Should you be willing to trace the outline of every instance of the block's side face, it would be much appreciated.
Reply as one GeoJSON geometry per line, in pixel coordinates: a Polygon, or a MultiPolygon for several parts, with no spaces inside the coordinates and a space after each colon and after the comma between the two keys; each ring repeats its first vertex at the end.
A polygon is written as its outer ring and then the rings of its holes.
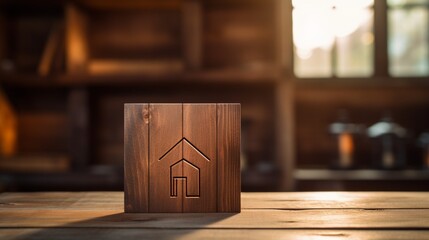
{"type": "Polygon", "coordinates": [[[148,137],[149,129],[149,113],[148,104],[125,104],[124,107],[124,203],[124,210],[129,213],[148,212],[149,208],[148,201],[149,197],[148,182],[149,157],[148,152],[149,141],[148,137]]]}
{"type": "Polygon", "coordinates": [[[240,165],[241,123],[241,108],[240,104],[217,104],[217,154],[218,158],[217,175],[217,212],[240,212],[241,208],[240,196],[241,188],[240,165]]]}
{"type": "Polygon", "coordinates": [[[216,104],[183,104],[183,158],[187,161],[183,168],[183,176],[186,180],[186,185],[185,189],[187,193],[183,197],[183,212],[216,212],[217,208],[217,175],[216,128],[216,104]]]}
{"type": "Polygon", "coordinates": [[[149,212],[182,212],[183,206],[183,193],[185,189],[183,189],[184,178],[182,178],[183,167],[182,154],[183,156],[182,125],[183,117],[182,104],[149,104],[150,117],[149,130],[149,190],[150,194],[149,199],[149,212]]]}

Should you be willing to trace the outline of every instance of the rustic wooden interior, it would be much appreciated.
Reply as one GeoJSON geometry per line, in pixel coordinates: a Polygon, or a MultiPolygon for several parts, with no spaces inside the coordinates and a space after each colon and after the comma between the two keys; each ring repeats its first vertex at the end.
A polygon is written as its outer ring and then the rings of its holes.
{"type": "MultiPolygon", "coordinates": [[[[292,7],[288,0],[212,0],[208,1],[188,0],[141,1],[123,0],[18,1],[6,0],[0,2],[0,57],[2,68],[0,74],[0,85],[16,117],[17,125],[17,145],[15,153],[2,156],[0,190],[121,190],[123,186],[123,103],[135,102],[240,102],[242,107],[242,154],[243,158],[242,191],[326,190],[429,190],[429,173],[421,168],[421,152],[413,140],[423,131],[429,129],[429,77],[391,77],[388,72],[386,0],[376,0],[374,24],[375,44],[374,75],[366,78],[297,78],[293,72],[292,7]],[[404,175],[401,170],[386,172],[379,170],[374,179],[347,179],[347,172],[337,172],[330,167],[336,143],[326,128],[337,118],[339,109],[347,109],[353,121],[369,126],[379,120],[385,111],[389,111],[397,122],[411,131],[407,146],[408,154],[407,169],[412,173],[404,175]],[[318,169],[335,177],[327,178],[310,174],[307,169],[318,169]]],[[[361,147],[357,153],[361,168],[371,168],[371,158],[368,139],[363,139],[361,147]]]]}

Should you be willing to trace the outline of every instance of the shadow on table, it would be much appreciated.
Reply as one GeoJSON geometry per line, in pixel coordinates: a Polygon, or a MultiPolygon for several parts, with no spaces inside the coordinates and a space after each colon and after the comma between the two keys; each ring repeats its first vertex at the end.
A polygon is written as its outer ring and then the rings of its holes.
{"type": "Polygon", "coordinates": [[[88,239],[101,239],[105,240],[114,239],[125,239],[129,240],[138,239],[184,239],[190,237],[197,237],[201,235],[205,238],[210,237],[201,233],[205,229],[210,228],[211,224],[222,221],[239,213],[146,213],[138,213],[134,214],[126,213],[118,213],[90,219],[83,221],[51,227],[34,229],[25,229],[24,234],[15,239],[59,239],[63,240],[88,239]]]}

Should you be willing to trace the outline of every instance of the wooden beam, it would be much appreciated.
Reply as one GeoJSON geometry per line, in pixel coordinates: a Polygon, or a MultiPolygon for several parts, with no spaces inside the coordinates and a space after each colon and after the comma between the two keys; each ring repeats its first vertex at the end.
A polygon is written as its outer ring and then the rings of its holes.
{"type": "Polygon", "coordinates": [[[380,77],[389,77],[388,68],[388,62],[389,64],[388,55],[388,38],[387,25],[388,27],[387,18],[387,5],[386,0],[375,0],[374,3],[374,64],[374,76],[379,78],[380,77]]]}
{"type": "Polygon", "coordinates": [[[276,115],[277,113],[276,122],[276,161],[282,172],[280,182],[281,180],[280,189],[282,191],[289,191],[294,190],[294,179],[295,157],[295,137],[294,128],[295,124],[294,111],[294,84],[290,81],[283,81],[277,85],[276,92],[276,115]]]}
{"type": "Polygon", "coordinates": [[[282,71],[286,76],[293,76],[294,72],[293,65],[293,44],[292,13],[292,8],[291,1],[285,0],[275,0],[275,11],[276,33],[276,54],[277,64],[282,71]]]}
{"type": "Polygon", "coordinates": [[[276,112],[277,116],[276,121],[276,162],[281,170],[281,174],[279,190],[284,191],[290,191],[294,189],[294,174],[295,159],[294,112],[294,78],[293,47],[292,8],[291,0],[275,0],[275,10],[277,30],[277,64],[281,72],[276,89],[276,112]]]}
{"type": "Polygon", "coordinates": [[[87,167],[89,163],[90,153],[90,118],[89,93],[87,89],[83,88],[76,88],[70,90],[68,98],[68,102],[69,120],[70,127],[69,140],[71,164],[72,169],[78,171],[83,170],[87,167]]]}
{"type": "Polygon", "coordinates": [[[197,0],[188,0],[183,2],[182,13],[182,37],[183,57],[186,64],[187,68],[191,70],[195,70],[200,68],[202,64],[202,33],[203,29],[202,10],[201,2],[197,0]]]}

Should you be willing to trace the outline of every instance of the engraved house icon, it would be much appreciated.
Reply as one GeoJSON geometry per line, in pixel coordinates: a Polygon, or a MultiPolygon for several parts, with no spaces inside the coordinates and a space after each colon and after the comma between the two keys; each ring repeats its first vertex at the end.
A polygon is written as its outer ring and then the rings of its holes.
{"type": "Polygon", "coordinates": [[[191,143],[185,138],[183,138],[177,143],[169,150],[159,159],[160,161],[172,151],[176,148],[182,147],[182,155],[180,160],[170,166],[170,197],[178,197],[178,186],[182,185],[181,186],[185,188],[184,193],[184,197],[200,197],[200,168],[194,164],[192,159],[183,159],[183,148],[188,148],[193,151],[198,155],[209,161],[211,160],[206,156],[191,143]]]}
{"type": "Polygon", "coordinates": [[[183,104],[178,104],[125,104],[125,147],[124,151],[125,161],[124,169],[125,173],[124,189],[125,195],[125,212],[235,212],[240,211],[240,104],[183,104]]]}

